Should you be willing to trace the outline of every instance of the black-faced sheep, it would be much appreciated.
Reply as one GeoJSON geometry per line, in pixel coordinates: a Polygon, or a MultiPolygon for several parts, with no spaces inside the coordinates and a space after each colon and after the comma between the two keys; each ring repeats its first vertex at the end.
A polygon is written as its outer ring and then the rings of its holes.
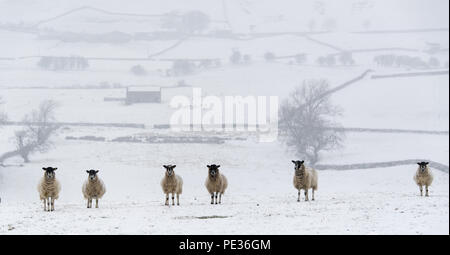
{"type": "Polygon", "coordinates": [[[211,196],[211,204],[217,204],[217,203],[221,204],[221,199],[228,185],[228,183],[227,179],[224,175],[219,172],[219,169],[220,165],[216,165],[212,164],[214,165],[208,165],[208,177],[207,177],[205,185],[207,189],[211,196]],[[219,201],[217,201],[218,197],[219,195],[219,201]]]}
{"type": "Polygon", "coordinates": [[[421,196],[423,196],[423,186],[425,186],[426,190],[426,195],[424,196],[429,196],[429,192],[428,187],[432,185],[433,180],[433,176],[431,171],[428,166],[429,162],[418,162],[419,167],[418,168],[414,176],[414,180],[419,187],[421,196]]]}
{"type": "Polygon", "coordinates": [[[165,175],[161,182],[161,186],[165,195],[166,195],[165,201],[165,205],[168,206],[169,204],[169,194],[172,194],[172,205],[175,205],[174,197],[176,193],[177,201],[177,205],[179,206],[180,205],[179,198],[180,194],[182,194],[183,181],[181,177],[175,174],[174,169],[177,165],[165,165],[163,166],[166,170],[165,175]]]}
{"type": "Polygon", "coordinates": [[[59,182],[56,178],[56,176],[55,172],[58,168],[48,167],[46,168],[41,168],[45,171],[44,175],[38,185],[38,190],[40,198],[40,199],[44,201],[44,211],[54,211],[54,206],[55,200],[59,198],[59,193],[61,189],[61,187],[59,182]]]}
{"type": "Polygon", "coordinates": [[[82,187],[82,192],[84,196],[87,201],[87,208],[92,208],[92,200],[95,199],[96,201],[96,208],[98,208],[98,200],[102,198],[106,191],[105,185],[104,185],[103,181],[99,178],[97,174],[98,174],[99,170],[87,170],[85,171],[89,174],[88,178],[85,182],[82,187]]]}
{"type": "Polygon", "coordinates": [[[295,174],[293,180],[294,187],[298,190],[298,200],[296,201],[300,202],[300,199],[301,189],[303,189],[305,194],[305,201],[309,201],[308,192],[309,189],[312,189],[312,200],[314,200],[314,191],[317,190],[318,186],[318,176],[316,170],[312,169],[313,168],[308,168],[304,165],[304,161],[293,161],[295,160],[291,161],[295,164],[295,174]]]}

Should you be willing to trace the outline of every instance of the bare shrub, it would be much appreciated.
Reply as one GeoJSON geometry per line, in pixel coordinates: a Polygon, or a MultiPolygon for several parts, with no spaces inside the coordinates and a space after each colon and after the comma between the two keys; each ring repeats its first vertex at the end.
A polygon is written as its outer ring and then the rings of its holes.
{"type": "Polygon", "coordinates": [[[15,156],[19,156],[23,158],[24,162],[29,162],[29,156],[36,152],[46,152],[53,146],[50,138],[56,131],[57,127],[54,123],[55,119],[55,109],[59,106],[56,102],[51,100],[47,100],[42,102],[38,108],[26,116],[23,120],[25,127],[21,130],[15,132],[14,140],[16,146],[15,150],[0,155],[0,163],[7,159],[15,156]]]}
{"type": "Polygon", "coordinates": [[[293,147],[299,156],[308,160],[310,164],[314,166],[320,159],[320,152],[323,151],[336,149],[342,145],[344,134],[336,129],[341,126],[333,120],[342,113],[338,106],[331,104],[329,91],[330,87],[326,80],[305,80],[301,86],[297,87],[290,97],[281,104],[280,111],[280,129],[285,138],[286,146],[293,147]]]}

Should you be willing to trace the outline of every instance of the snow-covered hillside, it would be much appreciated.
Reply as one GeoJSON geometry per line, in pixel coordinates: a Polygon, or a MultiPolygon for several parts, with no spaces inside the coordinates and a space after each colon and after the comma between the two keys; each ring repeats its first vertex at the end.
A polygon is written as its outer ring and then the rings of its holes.
{"type": "Polygon", "coordinates": [[[129,0],[126,5],[120,0],[0,0],[0,234],[449,234],[449,56],[448,1],[402,0],[346,0],[342,1],[252,0],[159,0],[145,1],[129,0]],[[277,140],[269,143],[259,142],[257,133],[249,131],[219,132],[177,132],[167,127],[176,109],[169,106],[176,95],[191,96],[193,88],[201,88],[203,96],[215,96],[221,100],[226,96],[276,96],[282,104],[297,88],[311,80],[326,80],[331,110],[338,112],[324,129],[342,133],[342,144],[331,150],[320,150],[318,165],[327,166],[327,170],[319,170],[319,188],[315,201],[296,203],[297,191],[293,186],[294,166],[290,160],[300,159],[294,148],[286,146],[285,133],[281,132],[277,140]],[[25,141],[20,139],[25,127],[43,123],[30,121],[31,113],[48,99],[57,103],[52,120],[58,127],[50,137],[51,145],[32,152],[26,164],[18,152],[25,141]],[[372,169],[335,170],[336,166],[410,160],[428,160],[440,166],[440,170],[432,168],[435,178],[430,190],[430,197],[421,197],[412,177],[418,166],[414,164],[372,169]],[[46,166],[59,167],[55,174],[63,186],[54,212],[44,212],[36,187],[46,166]],[[165,207],[160,182],[166,164],[177,164],[176,173],[183,177],[185,184],[180,207],[165,207]],[[99,169],[108,191],[97,209],[87,209],[81,191],[87,169],[99,169]],[[229,186],[222,205],[212,206],[204,185],[208,164],[220,164],[222,173],[229,178],[229,186]],[[146,90],[149,85],[161,102],[126,104],[129,87],[146,90]]]}

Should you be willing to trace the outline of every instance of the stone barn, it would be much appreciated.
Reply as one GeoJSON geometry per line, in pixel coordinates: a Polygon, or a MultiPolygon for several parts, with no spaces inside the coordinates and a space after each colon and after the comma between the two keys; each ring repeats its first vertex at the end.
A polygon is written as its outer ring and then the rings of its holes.
{"type": "Polygon", "coordinates": [[[144,87],[127,87],[126,94],[126,104],[145,103],[161,103],[161,88],[159,87],[150,86],[146,87],[142,86],[144,87]]]}

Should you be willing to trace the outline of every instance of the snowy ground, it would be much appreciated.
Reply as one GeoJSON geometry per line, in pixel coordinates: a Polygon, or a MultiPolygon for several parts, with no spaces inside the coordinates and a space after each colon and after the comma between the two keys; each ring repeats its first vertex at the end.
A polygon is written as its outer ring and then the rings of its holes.
{"type": "MultiPolygon", "coordinates": [[[[366,170],[319,172],[319,189],[314,202],[296,202],[297,192],[292,185],[294,152],[288,150],[281,140],[271,143],[257,143],[254,134],[230,134],[247,140],[234,140],[221,144],[150,144],[98,142],[66,140],[66,136],[102,136],[108,139],[144,133],[176,136],[181,134],[151,128],[153,124],[168,124],[173,109],[168,104],[174,92],[163,93],[163,103],[127,105],[117,101],[104,101],[105,97],[124,98],[126,86],[149,86],[170,87],[182,80],[191,86],[201,88],[205,96],[279,96],[281,102],[306,79],[327,79],[333,88],[353,79],[369,69],[375,74],[385,74],[440,70],[448,70],[448,2],[419,0],[375,1],[310,1],[296,7],[298,1],[247,0],[243,1],[177,0],[130,1],[125,7],[120,0],[64,0],[57,4],[49,0],[0,0],[0,82],[1,112],[6,112],[10,121],[20,121],[43,101],[50,99],[60,102],[55,114],[58,122],[123,123],[144,123],[147,129],[64,126],[52,139],[55,145],[48,152],[31,154],[31,163],[24,164],[20,158],[8,159],[0,169],[0,234],[449,234],[449,175],[436,170],[430,198],[421,197],[412,179],[416,165],[366,170]],[[9,25],[36,25],[42,31],[92,32],[103,33],[117,31],[129,34],[161,30],[160,24],[151,17],[132,14],[165,14],[173,11],[180,13],[198,9],[215,19],[209,29],[230,30],[234,33],[248,33],[247,38],[238,40],[194,35],[150,61],[118,61],[90,60],[88,71],[45,71],[36,66],[39,56],[65,56],[143,58],[171,47],[177,40],[132,41],[124,43],[63,42],[43,39],[36,34],[1,29],[9,25]],[[44,212],[36,188],[45,166],[58,167],[57,176],[63,186],[55,213],[44,212]],[[163,164],[177,164],[176,173],[183,177],[185,185],[180,207],[165,207],[160,181],[164,173],[163,164]],[[107,185],[107,192],[98,209],[86,209],[80,188],[86,177],[85,169],[100,169],[100,176],[107,185]],[[204,185],[208,164],[219,164],[230,183],[222,205],[212,207],[204,185]],[[216,68],[199,68],[193,74],[168,77],[165,71],[173,65],[167,58],[219,58],[223,64],[216,68]],[[440,61],[439,68],[413,69],[400,66],[382,67],[374,64],[373,57],[384,54],[405,55],[429,61],[432,56],[440,61]],[[316,59],[339,51],[354,50],[355,65],[318,66],[316,59]],[[307,62],[298,66],[290,57],[269,62],[264,59],[266,52],[272,52],[278,57],[306,53],[307,62]],[[234,48],[251,57],[251,63],[234,65],[229,60],[234,48]],[[326,23],[337,26],[334,31],[306,36],[283,33],[327,30],[326,23]],[[148,75],[136,76],[129,71],[133,65],[140,65],[148,71],[148,75]],[[433,32],[416,29],[445,28],[433,32]],[[442,49],[434,53],[427,50],[434,47],[442,49]],[[86,89],[101,86],[110,89],[86,89]],[[101,10],[122,13],[109,14],[101,10]],[[390,33],[375,33],[387,29],[390,33]]],[[[333,95],[330,100],[342,109],[342,116],[337,121],[345,128],[368,128],[449,131],[449,80],[448,75],[379,79],[370,79],[370,75],[333,95]]],[[[349,164],[424,158],[449,165],[449,136],[403,133],[347,133],[342,149],[322,153],[320,164],[349,164]]],[[[0,154],[15,149],[14,136],[21,126],[0,126],[0,154]]]]}
{"type": "Polygon", "coordinates": [[[144,201],[136,201],[132,198],[122,202],[114,201],[110,196],[100,203],[101,208],[88,210],[83,203],[68,203],[62,198],[56,205],[55,213],[43,212],[41,203],[9,203],[1,206],[0,233],[5,234],[185,234],[449,234],[449,214],[448,175],[439,172],[435,174],[436,180],[431,190],[431,196],[427,198],[418,196],[418,190],[412,182],[411,169],[393,168],[362,171],[339,172],[329,171],[320,172],[320,187],[316,201],[296,203],[296,191],[291,187],[290,178],[273,176],[261,186],[261,182],[256,185],[242,183],[236,184],[242,177],[229,173],[232,184],[223,205],[215,206],[210,205],[206,192],[192,186],[201,184],[199,180],[194,183],[186,182],[186,193],[182,198],[180,207],[163,207],[163,196],[155,194],[144,201]]]}

